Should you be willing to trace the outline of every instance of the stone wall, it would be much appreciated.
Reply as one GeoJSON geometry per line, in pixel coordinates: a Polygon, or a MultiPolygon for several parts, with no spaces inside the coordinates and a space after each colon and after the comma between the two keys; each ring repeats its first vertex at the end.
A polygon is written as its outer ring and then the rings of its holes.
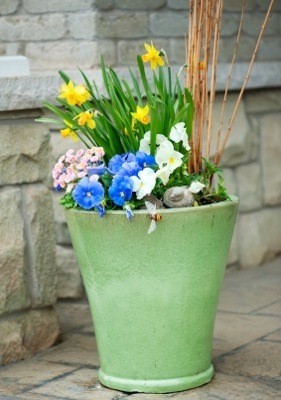
{"type": "MultiPolygon", "coordinates": [[[[0,55],[25,55],[30,59],[32,71],[46,71],[62,69],[76,69],[77,64],[84,69],[90,69],[97,66],[102,52],[110,65],[122,65],[134,62],[136,51],[142,51],[143,42],[153,40],[159,47],[163,47],[170,56],[171,63],[180,65],[184,63],[184,34],[187,30],[188,20],[188,0],[1,0],[0,5],[0,55]]],[[[237,60],[242,61],[248,60],[254,46],[269,0],[247,0],[245,19],[242,38],[237,60]]],[[[235,37],[239,22],[239,12],[241,8],[241,0],[225,0],[220,57],[220,62],[230,62],[233,49],[235,37]]],[[[280,22],[281,2],[276,0],[269,25],[266,30],[257,61],[272,61],[281,60],[281,26],[280,22]]]]}
{"type": "Polygon", "coordinates": [[[22,112],[0,112],[0,235],[1,239],[0,254],[0,364],[5,364],[11,361],[28,357],[37,351],[50,346],[57,340],[59,333],[59,321],[53,306],[57,302],[56,281],[55,246],[55,229],[53,217],[52,197],[47,185],[49,181],[50,155],[50,135],[47,127],[35,125],[34,118],[43,114],[39,109],[22,112]]]}

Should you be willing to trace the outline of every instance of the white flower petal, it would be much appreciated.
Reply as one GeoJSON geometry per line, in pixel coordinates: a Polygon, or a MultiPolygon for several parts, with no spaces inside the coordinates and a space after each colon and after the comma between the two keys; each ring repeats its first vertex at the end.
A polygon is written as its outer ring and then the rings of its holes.
{"type": "Polygon", "coordinates": [[[168,167],[165,167],[161,169],[156,172],[156,178],[157,176],[160,180],[161,179],[162,182],[165,186],[168,183],[171,172],[168,167]]]}
{"type": "Polygon", "coordinates": [[[130,177],[130,178],[133,182],[133,187],[132,191],[135,192],[137,192],[139,189],[141,185],[141,181],[138,177],[134,176],[130,177]]]}
{"type": "Polygon", "coordinates": [[[143,152],[147,154],[150,154],[150,141],[149,141],[144,138],[140,140],[140,144],[139,151],[143,152]]]}
{"type": "MultiPolygon", "coordinates": [[[[150,194],[153,189],[154,189],[156,181],[156,175],[154,171],[150,168],[145,168],[144,170],[140,171],[138,175],[140,179],[139,180],[139,184],[134,184],[135,188],[139,188],[136,190],[137,198],[138,199],[142,199],[145,195],[150,194]]],[[[132,177],[132,178],[137,178],[132,180],[137,183],[136,179],[139,179],[136,177],[132,177]]]]}
{"type": "Polygon", "coordinates": [[[174,142],[178,143],[182,140],[182,136],[180,132],[175,128],[177,127],[172,127],[171,131],[170,132],[169,136],[174,142]]]}
{"type": "Polygon", "coordinates": [[[189,188],[190,192],[195,193],[195,194],[200,192],[205,186],[205,185],[198,181],[194,181],[194,183],[193,181],[189,188]]]}

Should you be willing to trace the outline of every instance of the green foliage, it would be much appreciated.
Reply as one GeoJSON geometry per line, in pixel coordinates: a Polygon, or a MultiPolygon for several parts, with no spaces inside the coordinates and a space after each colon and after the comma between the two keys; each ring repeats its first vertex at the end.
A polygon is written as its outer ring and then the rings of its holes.
{"type": "MultiPolygon", "coordinates": [[[[80,106],[71,106],[64,99],[58,98],[59,106],[44,101],[44,106],[50,110],[57,116],[59,120],[44,118],[39,119],[40,122],[50,122],[54,123],[67,128],[66,124],[71,124],[72,128],[87,147],[99,146],[104,148],[107,160],[116,154],[138,151],[140,142],[146,131],[151,131],[151,154],[155,154],[156,144],[156,135],[161,133],[168,137],[172,126],[179,122],[185,122],[190,137],[193,118],[194,108],[191,96],[188,90],[181,87],[178,77],[172,82],[170,67],[160,67],[157,73],[153,71],[152,77],[148,78],[142,59],[139,55],[137,61],[138,70],[136,75],[132,70],[129,70],[131,82],[119,78],[114,69],[107,66],[101,57],[101,68],[104,87],[106,91],[105,95],[100,94],[94,82],[90,82],[84,72],[80,70],[86,87],[91,97],[80,106]],[[88,110],[94,110],[96,126],[94,129],[79,125],[77,118],[78,114],[88,110]],[[148,103],[151,123],[145,124],[134,120],[131,113],[136,112],[137,106],[144,107],[148,103]],[[141,80],[136,79],[138,74],[141,80]]],[[[58,73],[67,85],[72,79],[65,73],[61,71],[58,73]]]]}
{"type": "Polygon", "coordinates": [[[72,196],[72,193],[66,193],[60,200],[60,204],[64,206],[67,209],[73,208],[77,206],[77,205],[74,200],[72,196]]]}

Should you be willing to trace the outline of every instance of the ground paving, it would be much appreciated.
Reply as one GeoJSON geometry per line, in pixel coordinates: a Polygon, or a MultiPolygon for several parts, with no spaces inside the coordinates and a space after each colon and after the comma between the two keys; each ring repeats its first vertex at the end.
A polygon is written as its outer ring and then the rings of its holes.
{"type": "Polygon", "coordinates": [[[13,363],[0,369],[0,399],[65,400],[204,400],[281,400],[281,258],[257,268],[244,271],[234,271],[226,274],[215,326],[213,358],[216,374],[212,382],[199,388],[183,392],[159,395],[147,394],[130,394],[105,388],[98,382],[97,375],[99,363],[89,308],[86,301],[72,302],[60,302],[57,307],[61,320],[63,332],[60,343],[51,349],[43,351],[32,359],[13,363]]]}

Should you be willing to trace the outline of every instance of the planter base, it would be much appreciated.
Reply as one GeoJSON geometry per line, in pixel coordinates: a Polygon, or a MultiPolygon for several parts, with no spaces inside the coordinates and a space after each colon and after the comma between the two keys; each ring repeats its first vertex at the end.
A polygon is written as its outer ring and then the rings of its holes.
{"type": "Polygon", "coordinates": [[[171,379],[155,380],[133,380],[115,377],[105,374],[100,368],[98,375],[100,382],[105,386],[114,389],[116,389],[127,392],[159,393],[168,393],[181,391],[194,388],[210,382],[214,374],[214,368],[212,364],[207,370],[196,375],[190,376],[171,379]]]}

